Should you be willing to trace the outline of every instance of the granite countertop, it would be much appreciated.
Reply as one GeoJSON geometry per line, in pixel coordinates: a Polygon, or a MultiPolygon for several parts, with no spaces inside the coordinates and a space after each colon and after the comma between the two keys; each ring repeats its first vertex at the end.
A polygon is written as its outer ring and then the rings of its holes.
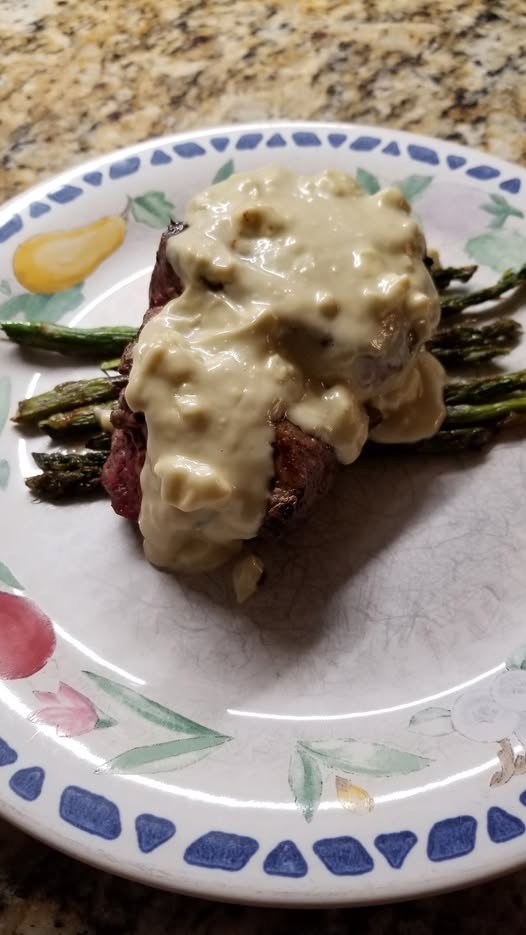
{"type": "MultiPolygon", "coordinates": [[[[297,0],[293,3],[217,0],[101,0],[88,4],[73,0],[0,0],[0,46],[2,53],[0,128],[0,202],[47,176],[95,155],[147,138],[197,126],[271,118],[347,120],[414,130],[472,145],[513,161],[526,163],[526,56],[519,40],[526,30],[523,0],[434,0],[353,0],[297,0]]],[[[523,932],[526,922],[526,871],[456,894],[399,905],[369,909],[294,912],[227,906],[154,891],[78,864],[0,822],[0,933],[47,935],[60,929],[65,935],[122,935],[284,933],[294,927],[304,935],[317,932],[404,935],[523,932]]]]}
{"type": "Polygon", "coordinates": [[[41,179],[86,158],[136,141],[192,127],[269,118],[292,118],[348,120],[418,131],[481,147],[513,161],[526,162],[526,56],[517,49],[517,39],[525,28],[523,0],[489,3],[484,0],[402,0],[353,0],[300,0],[290,3],[246,1],[233,5],[227,0],[181,0],[176,4],[152,0],[103,0],[90,4],[69,0],[0,0],[0,32],[2,55],[0,135],[3,155],[0,170],[0,201],[41,179]]]}

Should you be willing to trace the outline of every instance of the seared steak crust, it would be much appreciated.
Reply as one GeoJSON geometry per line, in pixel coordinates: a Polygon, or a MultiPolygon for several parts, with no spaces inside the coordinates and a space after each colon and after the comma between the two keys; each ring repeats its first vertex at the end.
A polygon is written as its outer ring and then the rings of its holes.
{"type": "Polygon", "coordinates": [[[186,225],[181,222],[172,221],[162,236],[156,256],[156,261],[151,277],[149,289],[149,307],[163,306],[172,298],[180,294],[183,290],[182,283],[169,262],[166,255],[167,241],[173,236],[183,231],[186,225]]]}
{"type": "Polygon", "coordinates": [[[262,535],[278,536],[284,533],[296,522],[307,516],[317,501],[327,494],[334,479],[338,462],[333,448],[327,444],[301,430],[286,418],[276,424],[273,446],[274,479],[267,509],[261,531],[262,535]]]}
{"type": "Polygon", "coordinates": [[[113,432],[111,450],[103,469],[102,476],[102,484],[110,495],[113,509],[121,516],[132,521],[138,521],[142,495],[140,483],[140,475],[144,464],[146,451],[146,439],[143,425],[138,425],[134,427],[116,428],[113,432]]]}

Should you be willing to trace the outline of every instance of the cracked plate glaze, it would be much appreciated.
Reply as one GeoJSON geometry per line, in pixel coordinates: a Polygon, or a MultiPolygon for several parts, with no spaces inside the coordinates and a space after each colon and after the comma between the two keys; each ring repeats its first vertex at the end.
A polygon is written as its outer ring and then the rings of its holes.
{"type": "MultiPolygon", "coordinates": [[[[18,399],[94,370],[0,343],[0,808],[5,817],[70,854],[118,873],[175,890],[244,902],[316,905],[365,903],[407,897],[461,885],[516,867],[523,861],[526,811],[526,626],[524,445],[513,437],[480,457],[388,457],[365,460],[342,472],[335,490],[304,530],[268,551],[267,585],[243,608],[234,604],[227,573],[221,572],[191,580],[167,576],[145,563],[137,537],[103,500],[62,507],[32,503],[22,480],[34,470],[30,453],[46,446],[40,436],[24,436],[7,420],[18,399]]],[[[390,130],[335,124],[262,124],[206,130],[150,142],[89,162],[24,194],[0,210],[0,319],[138,324],[145,307],[148,278],[161,229],[171,216],[181,216],[189,195],[230,172],[276,161],[308,173],[329,167],[355,172],[369,192],[391,182],[401,187],[445,263],[478,262],[480,285],[526,260],[525,170],[461,147],[390,130]],[[40,268],[32,237],[45,237],[48,266],[40,268]]],[[[512,368],[526,365],[523,347],[506,362],[512,368]]]]}

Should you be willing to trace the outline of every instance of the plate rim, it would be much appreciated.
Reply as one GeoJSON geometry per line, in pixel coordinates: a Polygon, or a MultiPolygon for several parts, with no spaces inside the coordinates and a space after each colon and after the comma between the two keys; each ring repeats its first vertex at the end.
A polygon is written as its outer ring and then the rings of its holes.
{"type": "Polygon", "coordinates": [[[80,161],[70,168],[48,176],[43,180],[0,203],[0,224],[4,223],[14,207],[24,208],[38,196],[46,194],[51,185],[63,185],[78,175],[81,170],[84,174],[114,161],[117,157],[121,158],[147,151],[153,146],[158,147],[175,144],[189,137],[196,139],[204,138],[216,133],[249,132],[263,129],[296,128],[305,127],[332,130],[354,130],[368,132],[391,132],[403,138],[424,140],[429,143],[450,146],[464,153],[480,154],[508,168],[525,172],[525,167],[489,152],[442,138],[379,125],[340,121],[308,121],[279,119],[225,124],[213,124],[207,127],[154,137],[94,157],[86,161],[80,161]]]}

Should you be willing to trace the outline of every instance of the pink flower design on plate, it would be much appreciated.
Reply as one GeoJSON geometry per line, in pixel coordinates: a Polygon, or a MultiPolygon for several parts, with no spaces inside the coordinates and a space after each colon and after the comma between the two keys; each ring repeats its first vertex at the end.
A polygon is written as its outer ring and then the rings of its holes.
{"type": "Polygon", "coordinates": [[[0,591],[0,679],[16,679],[27,678],[43,668],[55,650],[56,640],[52,622],[39,608],[25,597],[0,591]]]}
{"type": "Polygon", "coordinates": [[[69,737],[80,736],[94,729],[109,727],[116,723],[113,719],[100,714],[90,699],[67,684],[60,682],[58,692],[34,691],[34,695],[43,706],[31,715],[29,719],[34,722],[56,727],[58,736],[69,737]]]}

